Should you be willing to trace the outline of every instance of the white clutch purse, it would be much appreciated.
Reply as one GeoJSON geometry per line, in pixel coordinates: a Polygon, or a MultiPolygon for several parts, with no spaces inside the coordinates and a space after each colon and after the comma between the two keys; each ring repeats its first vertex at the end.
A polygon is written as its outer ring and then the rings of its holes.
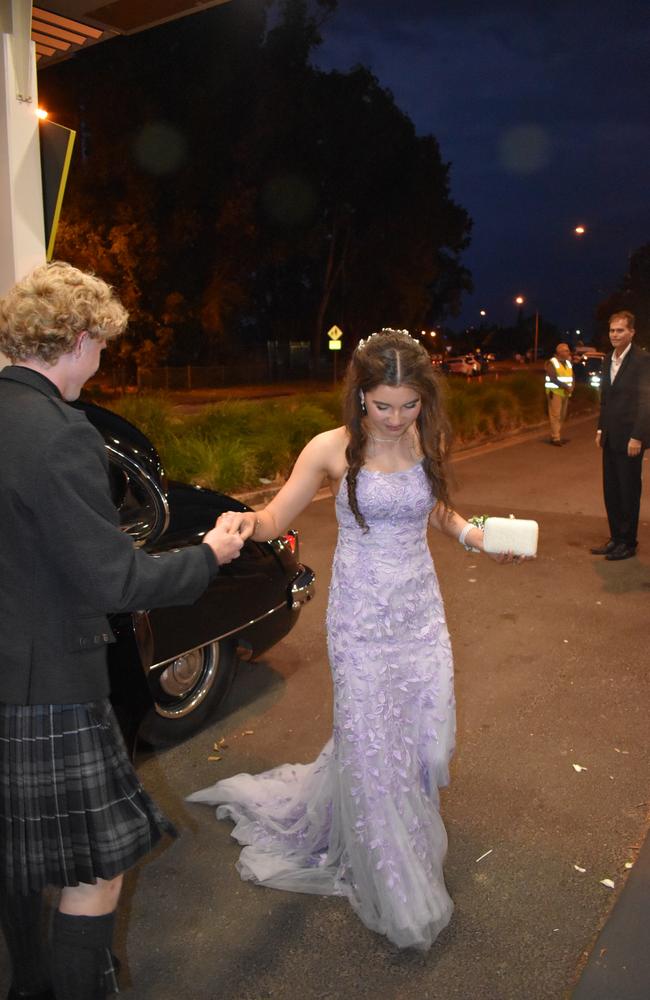
{"type": "Polygon", "coordinates": [[[484,532],[484,551],[488,553],[511,553],[518,556],[536,556],[539,530],[537,521],[523,519],[495,517],[488,517],[485,521],[483,528],[484,532]]]}

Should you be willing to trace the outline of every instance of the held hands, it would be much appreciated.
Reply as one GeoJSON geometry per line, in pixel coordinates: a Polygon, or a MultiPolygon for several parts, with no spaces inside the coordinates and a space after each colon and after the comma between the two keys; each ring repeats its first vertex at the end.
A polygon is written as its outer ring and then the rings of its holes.
{"type": "Polygon", "coordinates": [[[256,527],[257,517],[254,512],[238,512],[228,511],[219,516],[217,520],[217,526],[222,528],[228,533],[240,538],[245,541],[253,536],[256,527]]]}
{"type": "Polygon", "coordinates": [[[220,518],[214,528],[207,532],[203,539],[203,543],[210,546],[217,560],[220,565],[226,564],[237,558],[244,543],[243,537],[237,533],[229,531],[227,527],[220,523],[220,518]]]}

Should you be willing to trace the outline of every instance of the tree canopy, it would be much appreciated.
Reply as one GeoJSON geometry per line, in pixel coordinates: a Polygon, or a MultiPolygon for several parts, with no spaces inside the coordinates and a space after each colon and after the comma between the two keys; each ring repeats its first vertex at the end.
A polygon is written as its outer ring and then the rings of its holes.
{"type": "Polygon", "coordinates": [[[417,328],[454,314],[471,279],[460,258],[469,241],[471,220],[450,196],[449,173],[434,136],[417,136],[413,124],[366,67],[326,74],[309,64],[322,21],[337,0],[267,0],[257,4],[227,4],[132,37],[113,40],[41,73],[40,91],[53,119],[79,133],[55,254],[114,283],[131,313],[130,330],[119,349],[142,363],[197,363],[228,360],[269,342],[310,341],[316,359],[333,322],[344,328],[351,341],[383,325],[417,328]]]}
{"type": "Polygon", "coordinates": [[[620,284],[619,288],[599,304],[597,311],[597,317],[602,335],[603,342],[608,343],[606,334],[609,316],[615,311],[628,310],[635,314],[636,328],[635,340],[641,346],[650,349],[650,243],[646,243],[631,253],[628,264],[628,269],[620,284]]]}

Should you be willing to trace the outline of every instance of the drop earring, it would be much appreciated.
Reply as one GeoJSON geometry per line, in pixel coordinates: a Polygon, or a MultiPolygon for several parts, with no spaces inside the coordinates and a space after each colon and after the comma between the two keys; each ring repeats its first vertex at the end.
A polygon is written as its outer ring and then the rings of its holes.
{"type": "Polygon", "coordinates": [[[364,392],[360,388],[359,393],[360,404],[362,415],[367,415],[367,409],[366,405],[364,392]]]}

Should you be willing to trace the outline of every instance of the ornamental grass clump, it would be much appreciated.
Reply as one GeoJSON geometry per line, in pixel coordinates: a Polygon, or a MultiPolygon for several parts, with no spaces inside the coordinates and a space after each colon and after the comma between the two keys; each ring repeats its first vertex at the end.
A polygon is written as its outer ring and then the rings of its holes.
{"type": "Polygon", "coordinates": [[[182,418],[175,415],[171,404],[166,397],[159,395],[149,395],[140,394],[120,396],[116,398],[109,403],[105,404],[134,425],[153,442],[158,451],[164,450],[174,435],[175,428],[182,425],[182,418]]]}
{"type": "Polygon", "coordinates": [[[241,438],[232,437],[226,440],[214,441],[187,433],[180,435],[163,457],[168,477],[228,493],[233,493],[255,482],[257,471],[257,454],[249,442],[241,438]]]}
{"type": "Polygon", "coordinates": [[[287,476],[299,452],[313,436],[336,425],[336,421],[327,410],[311,400],[300,401],[296,398],[254,401],[232,400],[205,406],[195,414],[177,414],[167,401],[157,396],[140,396],[116,400],[112,407],[144,432],[156,446],[168,477],[227,492],[257,488],[263,483],[282,479],[287,476]]]}

